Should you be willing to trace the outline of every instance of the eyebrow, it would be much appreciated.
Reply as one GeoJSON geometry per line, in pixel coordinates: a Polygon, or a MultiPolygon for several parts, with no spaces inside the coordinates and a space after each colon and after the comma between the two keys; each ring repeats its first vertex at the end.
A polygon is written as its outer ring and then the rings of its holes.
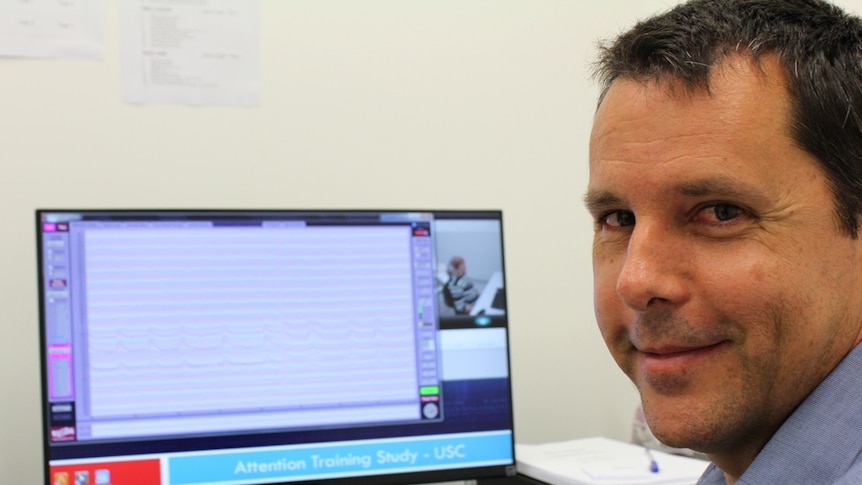
{"type": "MultiPolygon", "coordinates": [[[[666,195],[680,195],[692,198],[713,197],[749,201],[749,203],[764,203],[766,198],[763,192],[755,187],[738,181],[729,177],[715,176],[685,182],[671,187],[666,191],[666,195]]],[[[598,214],[609,208],[617,208],[624,204],[624,199],[611,191],[600,190],[596,191],[588,191],[584,198],[585,206],[591,214],[598,214]]]]}
{"type": "Polygon", "coordinates": [[[725,198],[733,200],[742,200],[751,203],[765,203],[767,199],[766,195],[762,189],[746,183],[728,177],[720,176],[715,176],[692,181],[681,184],[676,187],[671,191],[687,197],[708,197],[725,198]]]}
{"type": "Polygon", "coordinates": [[[622,205],[622,199],[619,197],[608,191],[589,191],[584,197],[584,202],[587,209],[591,214],[598,214],[611,207],[616,207],[622,205]]]}

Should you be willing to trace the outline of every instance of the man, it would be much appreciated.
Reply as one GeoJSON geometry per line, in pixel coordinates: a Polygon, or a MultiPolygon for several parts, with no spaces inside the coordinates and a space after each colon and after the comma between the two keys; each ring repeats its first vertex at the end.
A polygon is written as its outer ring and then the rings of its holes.
{"type": "Polygon", "coordinates": [[[862,282],[862,238],[858,237],[862,208],[862,22],[819,0],[717,0],[690,2],[642,22],[604,47],[596,72],[603,85],[590,142],[590,178],[586,203],[595,220],[593,260],[597,322],[613,358],[638,387],[648,424],[655,435],[667,445],[705,452],[712,461],[700,484],[862,484],[862,282]]]}
{"type": "Polygon", "coordinates": [[[480,294],[471,280],[466,274],[467,269],[466,262],[463,257],[457,256],[453,256],[450,260],[447,270],[449,277],[443,288],[443,293],[446,304],[454,309],[456,314],[461,315],[467,315],[473,310],[473,304],[479,299],[480,294]]]}

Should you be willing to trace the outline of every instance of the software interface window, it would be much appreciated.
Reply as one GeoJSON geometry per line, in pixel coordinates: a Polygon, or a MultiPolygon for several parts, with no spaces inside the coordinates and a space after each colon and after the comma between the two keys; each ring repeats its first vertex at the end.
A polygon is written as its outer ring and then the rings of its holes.
{"type": "Polygon", "coordinates": [[[60,218],[42,222],[43,263],[49,415],[52,442],[124,439],[223,432],[434,421],[443,419],[434,299],[435,269],[430,220],[403,224],[344,224],[308,225],[301,221],[263,221],[255,225],[236,221],[148,221],[64,220],[60,218]]]}

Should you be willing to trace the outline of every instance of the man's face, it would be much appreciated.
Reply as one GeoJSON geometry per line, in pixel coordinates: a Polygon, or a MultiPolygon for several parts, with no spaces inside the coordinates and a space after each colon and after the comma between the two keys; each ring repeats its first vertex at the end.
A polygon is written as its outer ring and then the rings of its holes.
{"type": "Polygon", "coordinates": [[[463,277],[466,273],[466,263],[462,261],[458,263],[457,263],[453,266],[454,274],[457,278],[463,277]]]}
{"type": "Polygon", "coordinates": [[[774,59],[765,57],[761,71],[744,58],[730,58],[712,74],[710,92],[668,91],[667,86],[621,79],[613,83],[596,116],[590,143],[590,178],[587,204],[596,221],[593,254],[596,314],[601,332],[615,360],[638,387],[650,428],[669,445],[694,448],[715,455],[756,454],[787,416],[859,340],[862,315],[862,253],[859,243],[839,230],[832,194],[822,171],[811,156],[796,146],[788,134],[788,105],[784,77],[774,59]]]}

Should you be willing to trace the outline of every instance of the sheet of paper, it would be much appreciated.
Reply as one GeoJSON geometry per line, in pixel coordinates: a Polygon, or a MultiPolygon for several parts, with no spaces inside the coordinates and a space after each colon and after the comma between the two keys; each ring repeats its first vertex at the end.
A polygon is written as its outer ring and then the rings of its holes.
{"type": "Polygon", "coordinates": [[[101,59],[103,55],[104,0],[0,0],[0,56],[15,57],[101,59]]]}
{"type": "Polygon", "coordinates": [[[260,99],[260,37],[259,0],[120,0],[123,95],[125,102],[144,104],[173,104],[257,106],[260,99]]]}
{"type": "Polygon", "coordinates": [[[642,447],[600,437],[595,437],[570,441],[535,445],[516,444],[516,458],[519,472],[554,485],[694,485],[707,466],[707,462],[692,458],[677,456],[655,451],[649,456],[642,447]],[[651,457],[658,463],[658,472],[650,470],[651,457]]]}

